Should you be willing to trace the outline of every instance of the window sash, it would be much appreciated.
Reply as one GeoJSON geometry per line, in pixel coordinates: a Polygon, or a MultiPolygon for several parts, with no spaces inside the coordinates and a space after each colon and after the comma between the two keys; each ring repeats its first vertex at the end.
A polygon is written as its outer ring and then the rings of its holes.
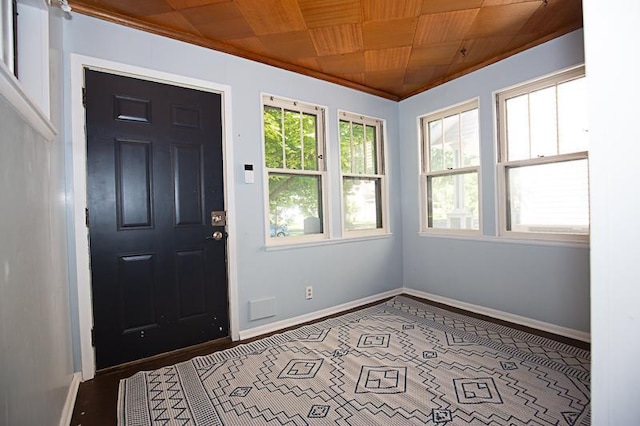
{"type": "MultiPolygon", "coordinates": [[[[528,95],[554,86],[557,94],[557,87],[565,83],[585,77],[585,70],[584,65],[576,68],[545,78],[518,86],[498,93],[496,97],[496,101],[498,112],[498,142],[499,146],[498,153],[499,157],[498,162],[516,161],[518,160],[509,160],[508,151],[509,147],[507,130],[508,128],[508,120],[506,108],[506,102],[523,95],[528,95]]],[[[558,117],[556,108],[555,120],[556,118],[556,127],[560,126],[557,122],[558,117]]],[[[537,158],[530,155],[528,159],[537,158]]],[[[561,149],[558,149],[557,153],[561,153],[561,149]]],[[[556,104],[558,102],[556,96],[556,104]]]]}
{"type": "MultiPolygon", "coordinates": [[[[461,234],[480,234],[482,222],[481,195],[480,180],[480,166],[474,166],[451,170],[442,170],[421,174],[421,189],[423,196],[422,230],[427,232],[434,233],[461,234]],[[434,221],[434,192],[432,188],[434,179],[450,177],[463,177],[475,174],[477,183],[476,199],[475,208],[477,214],[474,216],[469,215],[469,210],[466,215],[462,209],[455,213],[447,214],[451,220],[450,223],[455,223],[458,218],[461,224],[465,221],[464,226],[440,227],[435,225],[434,221]]],[[[454,197],[453,203],[460,209],[467,207],[464,197],[465,196],[464,189],[459,187],[460,181],[456,180],[453,197],[454,197]],[[463,189],[459,192],[455,190],[463,189]]]]}
{"type": "Polygon", "coordinates": [[[344,123],[348,124],[350,133],[349,144],[349,158],[347,159],[349,164],[348,171],[345,171],[342,163],[345,159],[343,149],[341,133],[340,136],[340,150],[341,170],[342,174],[384,175],[384,149],[382,137],[382,121],[364,116],[343,112],[339,112],[339,127],[344,123]],[[362,155],[363,163],[362,171],[356,171],[354,149],[355,151],[353,125],[359,126],[363,126],[363,157],[362,155]],[[367,127],[374,129],[374,139],[367,149],[366,132],[367,127]],[[372,158],[370,170],[367,163],[367,156],[369,152],[372,158]]]}
{"type": "Polygon", "coordinates": [[[345,232],[369,232],[384,229],[383,198],[384,189],[383,177],[379,176],[345,175],[342,180],[343,203],[345,210],[343,219],[345,232]],[[374,194],[373,219],[371,209],[361,209],[356,208],[355,214],[350,214],[349,209],[349,203],[351,194],[346,191],[347,182],[366,182],[374,184],[374,194]],[[364,221],[365,225],[358,225],[355,223],[363,223],[364,221]],[[353,217],[360,221],[350,220],[353,217]]]}
{"type": "MultiPolygon", "coordinates": [[[[557,231],[552,230],[552,226],[548,226],[546,231],[541,228],[538,230],[513,230],[511,214],[512,208],[511,201],[511,196],[509,188],[509,171],[514,169],[535,166],[551,165],[579,161],[587,161],[587,169],[588,167],[588,152],[585,151],[576,153],[565,154],[549,157],[534,158],[529,160],[522,160],[498,163],[498,186],[500,195],[499,198],[499,235],[517,238],[585,242],[589,241],[589,225],[586,226],[586,233],[577,228],[575,232],[568,231],[568,226],[564,231],[561,226],[557,226],[557,231]]],[[[586,184],[589,184],[589,177],[587,173],[586,180],[586,184]]],[[[586,215],[589,215],[588,207],[586,213],[586,215]]]]}
{"type": "Polygon", "coordinates": [[[461,126],[463,114],[478,110],[478,101],[474,99],[456,106],[450,107],[421,117],[421,141],[422,169],[423,173],[428,173],[438,171],[456,170],[462,168],[479,166],[480,162],[479,153],[480,144],[479,137],[479,117],[476,115],[477,133],[477,147],[473,149],[476,153],[476,160],[477,164],[465,164],[464,157],[465,144],[463,140],[463,132],[461,126]],[[434,146],[431,136],[431,129],[430,124],[439,121],[443,124],[443,138],[440,144],[443,149],[443,158],[446,141],[444,136],[444,121],[454,116],[458,116],[458,135],[457,139],[453,145],[458,146],[459,154],[457,160],[453,158],[453,164],[446,164],[444,157],[442,161],[442,166],[435,165],[431,155],[433,150],[434,146]]]}

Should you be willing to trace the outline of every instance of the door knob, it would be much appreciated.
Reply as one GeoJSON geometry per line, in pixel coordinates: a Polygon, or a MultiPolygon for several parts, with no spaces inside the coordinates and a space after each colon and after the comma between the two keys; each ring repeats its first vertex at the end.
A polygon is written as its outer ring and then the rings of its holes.
{"type": "Polygon", "coordinates": [[[219,231],[214,231],[216,232],[213,232],[212,236],[207,237],[207,239],[212,239],[217,241],[222,240],[224,236],[223,232],[219,231]]]}

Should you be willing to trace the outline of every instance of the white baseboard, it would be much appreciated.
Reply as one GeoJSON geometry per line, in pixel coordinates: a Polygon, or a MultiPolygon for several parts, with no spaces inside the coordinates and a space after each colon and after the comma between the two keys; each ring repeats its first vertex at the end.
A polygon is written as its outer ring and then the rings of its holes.
{"type": "Polygon", "coordinates": [[[59,426],[69,426],[71,422],[77,394],[78,392],[79,385],[81,381],[81,372],[77,372],[73,374],[71,382],[68,391],[67,396],[60,419],[59,426]]]}
{"type": "Polygon", "coordinates": [[[433,294],[404,287],[403,293],[445,304],[451,306],[505,321],[526,326],[535,329],[578,340],[586,342],[590,342],[590,333],[560,326],[498,310],[464,302],[433,294]]]}
{"type": "Polygon", "coordinates": [[[239,334],[241,340],[250,338],[278,331],[289,327],[298,325],[306,322],[315,320],[367,304],[398,295],[402,293],[404,289],[400,288],[398,289],[389,291],[350,302],[317,311],[307,314],[284,320],[240,331],[239,334]]]}

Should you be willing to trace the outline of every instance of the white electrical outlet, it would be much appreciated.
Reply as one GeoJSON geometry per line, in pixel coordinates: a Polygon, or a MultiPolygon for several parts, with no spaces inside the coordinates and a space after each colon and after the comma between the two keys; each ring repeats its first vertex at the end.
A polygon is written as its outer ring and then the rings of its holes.
{"type": "Polygon", "coordinates": [[[307,286],[306,289],[306,299],[308,300],[313,298],[313,291],[312,286],[307,286]]]}

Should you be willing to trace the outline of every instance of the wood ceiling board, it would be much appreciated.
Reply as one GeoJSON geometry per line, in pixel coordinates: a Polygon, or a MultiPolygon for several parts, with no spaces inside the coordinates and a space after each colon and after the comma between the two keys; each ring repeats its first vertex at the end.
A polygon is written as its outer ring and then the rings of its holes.
{"type": "Polygon", "coordinates": [[[248,37],[255,35],[252,29],[245,19],[243,15],[234,2],[223,2],[197,7],[187,9],[180,11],[191,24],[201,32],[204,36],[217,40],[223,40],[236,39],[248,37]]]}
{"type": "Polygon", "coordinates": [[[397,88],[393,82],[400,80],[401,82],[404,78],[405,69],[388,69],[384,70],[371,72],[365,72],[365,83],[370,86],[380,89],[380,90],[391,91],[397,90],[397,88]]]}
{"type": "Polygon", "coordinates": [[[348,81],[363,85],[365,84],[365,74],[363,73],[348,73],[346,74],[337,74],[342,78],[343,78],[348,81]]]}
{"type": "Polygon", "coordinates": [[[154,15],[147,16],[145,20],[157,25],[174,30],[190,33],[196,35],[201,36],[197,29],[180,13],[175,11],[154,15]]]}
{"type": "Polygon", "coordinates": [[[342,54],[357,52],[363,50],[363,44],[362,29],[360,25],[354,24],[344,24],[335,26],[310,29],[310,34],[317,53],[320,56],[342,54]]]}
{"type": "Polygon", "coordinates": [[[241,49],[262,54],[267,54],[266,50],[260,39],[255,36],[251,36],[253,37],[248,37],[236,39],[228,40],[227,43],[228,43],[240,49],[241,49]]]}
{"type": "Polygon", "coordinates": [[[260,41],[266,52],[278,58],[286,59],[287,58],[292,59],[313,57],[316,56],[316,51],[308,31],[296,31],[294,32],[264,35],[259,37],[260,41]]]}
{"type": "Polygon", "coordinates": [[[356,24],[362,22],[362,14],[360,4],[360,0],[298,0],[298,4],[305,20],[307,28],[314,28],[346,24],[356,24]]]}
{"type": "Polygon", "coordinates": [[[408,65],[408,68],[417,68],[425,66],[443,65],[447,65],[451,64],[455,57],[459,55],[463,41],[454,41],[452,42],[448,42],[429,45],[423,45],[412,49],[408,65]]]}
{"type": "Polygon", "coordinates": [[[537,34],[539,37],[548,34],[564,30],[568,32],[582,27],[582,0],[548,0],[548,3],[537,9],[533,15],[522,28],[520,34],[537,34]]]}
{"type": "Polygon", "coordinates": [[[425,15],[423,15],[419,18],[414,41],[414,45],[433,44],[450,41],[461,40],[465,39],[469,30],[473,24],[475,19],[481,9],[469,9],[465,10],[425,15]]]}
{"type": "Polygon", "coordinates": [[[483,4],[484,7],[497,6],[513,4],[518,3],[533,2],[538,1],[540,0],[485,0],[483,4]]]}
{"type": "Polygon", "coordinates": [[[340,55],[324,56],[318,57],[318,61],[321,71],[331,74],[344,74],[363,73],[365,70],[364,52],[357,52],[353,53],[340,55]]]}
{"type": "Polygon", "coordinates": [[[227,2],[230,0],[165,0],[170,4],[173,9],[178,10],[187,9],[193,7],[201,6],[210,4],[214,3],[227,2]]]}
{"type": "MultiPolygon", "coordinates": [[[[465,56],[461,55],[463,69],[470,64],[475,64],[490,60],[499,56],[510,43],[514,36],[504,36],[502,37],[494,37],[490,38],[469,40],[464,42],[465,56]]],[[[457,72],[461,70],[461,69],[454,71],[457,72]]]]}
{"type": "Polygon", "coordinates": [[[466,38],[470,39],[475,38],[482,38],[505,35],[515,35],[525,25],[527,21],[542,4],[542,1],[529,1],[531,2],[517,3],[499,6],[484,7],[480,9],[473,24],[469,30],[466,38]]]}
{"type": "Polygon", "coordinates": [[[316,57],[310,57],[306,58],[299,58],[294,60],[293,63],[300,66],[313,70],[320,70],[320,66],[319,65],[316,57]]]}
{"type": "Polygon", "coordinates": [[[422,14],[427,14],[447,12],[451,11],[469,9],[475,9],[480,8],[485,0],[423,0],[423,3],[421,11],[422,14]]]}
{"type": "Polygon", "coordinates": [[[254,0],[234,0],[234,1],[257,36],[263,35],[281,33],[287,33],[304,30],[306,29],[305,22],[299,8],[296,0],[260,0],[260,4],[257,8],[254,0]]]}
{"type": "MultiPolygon", "coordinates": [[[[432,79],[443,76],[447,71],[450,65],[432,65],[434,66],[408,67],[404,77],[403,83],[406,85],[416,86],[414,89],[425,84],[425,82],[431,81],[432,79]]],[[[409,88],[404,90],[410,90],[409,88]]]]}
{"type": "Polygon", "coordinates": [[[114,11],[127,16],[142,17],[148,15],[165,13],[173,11],[173,8],[164,0],[138,0],[134,1],[128,0],[84,0],[83,2],[85,5],[100,9],[104,9],[114,11]]]}
{"type": "Polygon", "coordinates": [[[399,19],[380,21],[373,21],[365,22],[362,26],[363,41],[365,50],[372,50],[390,48],[401,46],[411,46],[413,41],[418,20],[417,18],[406,18],[404,19],[399,19]]]}
{"type": "Polygon", "coordinates": [[[422,0],[361,0],[362,4],[364,21],[377,20],[384,20],[406,18],[416,17],[420,14],[422,7],[422,0]]]}
{"type": "MultiPolygon", "coordinates": [[[[404,71],[407,65],[411,51],[411,47],[409,46],[403,47],[379,50],[371,50],[365,51],[365,67],[366,73],[373,72],[396,70],[400,70],[404,71]]],[[[365,78],[369,81],[368,74],[365,78]]]]}

